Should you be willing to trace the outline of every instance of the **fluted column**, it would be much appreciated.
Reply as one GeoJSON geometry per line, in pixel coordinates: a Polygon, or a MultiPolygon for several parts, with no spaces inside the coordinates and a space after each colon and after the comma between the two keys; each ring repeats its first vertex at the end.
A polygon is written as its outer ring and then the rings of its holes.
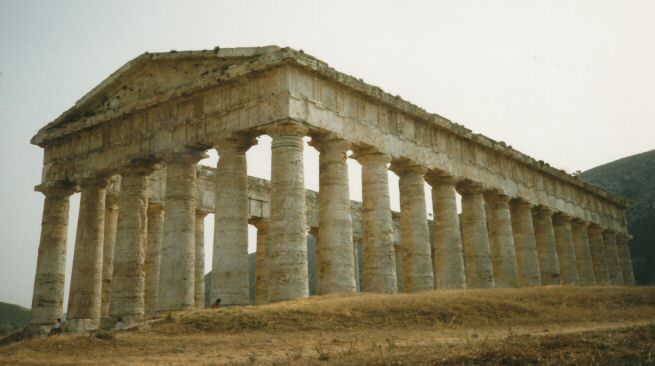
{"type": "MultiPolygon", "coordinates": [[[[105,216],[104,231],[102,279],[101,320],[109,315],[109,307],[111,296],[111,290],[113,271],[113,265],[118,215],[118,194],[108,191],[105,200],[105,216]]],[[[117,179],[113,184],[119,184],[117,179]]]]}
{"type": "Polygon", "coordinates": [[[425,176],[432,188],[432,198],[434,217],[434,232],[435,238],[433,264],[435,288],[466,288],[466,278],[460,229],[456,203],[456,192],[455,187],[457,180],[452,177],[432,173],[425,176]]]}
{"type": "Polygon", "coordinates": [[[257,305],[268,303],[268,290],[269,272],[268,268],[269,264],[268,240],[269,240],[270,225],[268,220],[262,218],[254,220],[254,225],[257,229],[256,258],[256,277],[255,300],[257,305]]]}
{"type": "Polygon", "coordinates": [[[55,324],[57,318],[62,317],[66,263],[66,248],[69,208],[69,198],[75,188],[70,182],[38,185],[35,189],[45,194],[45,199],[41,224],[41,231],[33,293],[31,316],[31,324],[37,331],[46,332],[55,324]]]}
{"type": "Polygon", "coordinates": [[[536,243],[535,232],[532,217],[532,205],[528,202],[520,199],[516,199],[511,201],[510,207],[512,219],[512,228],[516,250],[518,269],[519,281],[522,286],[537,286],[541,285],[539,258],[536,243]]]}
{"type": "Polygon", "coordinates": [[[495,286],[499,288],[516,287],[519,283],[518,271],[515,246],[514,241],[509,204],[510,197],[506,195],[491,191],[488,191],[484,194],[487,207],[490,246],[495,286]]]}
{"type": "Polygon", "coordinates": [[[352,222],[348,182],[347,151],[350,145],[344,140],[325,135],[313,137],[312,144],[320,152],[319,161],[319,224],[320,228],[317,239],[317,294],[348,293],[356,292],[356,287],[354,267],[352,233],[352,222]]]}
{"type": "Polygon", "coordinates": [[[268,293],[269,301],[274,302],[305,297],[309,297],[308,261],[307,254],[307,234],[306,209],[303,166],[303,137],[308,133],[305,126],[297,123],[285,123],[274,126],[266,132],[272,137],[271,204],[269,244],[269,270],[268,293]]]}
{"type": "Polygon", "coordinates": [[[121,190],[119,197],[119,208],[112,280],[112,291],[110,303],[109,316],[103,320],[103,327],[113,327],[118,317],[122,318],[124,324],[129,325],[142,320],[144,313],[144,262],[147,231],[148,181],[148,176],[155,169],[148,163],[136,162],[122,169],[121,190]]]}
{"type": "Polygon", "coordinates": [[[558,257],[552,218],[553,212],[542,206],[538,206],[533,209],[533,219],[535,230],[535,236],[539,258],[539,265],[541,273],[541,281],[543,285],[558,285],[561,283],[560,274],[560,266],[558,257]]]}
{"type": "Polygon", "coordinates": [[[623,285],[622,271],[620,266],[618,250],[616,240],[616,234],[612,231],[607,230],[603,232],[603,238],[605,246],[606,258],[610,283],[613,285],[623,285]]]}
{"type": "Polygon", "coordinates": [[[467,287],[471,288],[494,288],[494,282],[489,241],[483,194],[483,189],[481,185],[471,182],[458,185],[458,189],[462,197],[462,235],[463,249],[466,266],[467,287]]]}
{"type": "Polygon", "coordinates": [[[424,175],[428,172],[426,168],[406,162],[392,163],[391,168],[399,177],[400,206],[401,210],[400,221],[400,249],[402,253],[403,283],[403,292],[409,293],[430,290],[434,288],[434,279],[428,223],[424,189],[424,175]]]}
{"type": "Polygon", "coordinates": [[[106,177],[84,179],[80,182],[81,192],[80,204],[72,270],[67,314],[68,330],[75,332],[82,332],[98,328],[100,324],[101,312],[104,223],[106,188],[108,181],[106,177]]]}
{"type": "Polygon", "coordinates": [[[204,151],[191,150],[183,152],[172,153],[164,157],[166,168],[166,178],[165,213],[163,227],[163,235],[160,260],[160,271],[158,301],[157,311],[175,310],[188,308],[194,306],[195,278],[195,219],[197,162],[208,155],[204,151]]]}
{"type": "Polygon", "coordinates": [[[254,139],[237,136],[232,136],[217,142],[215,147],[219,154],[219,160],[217,165],[215,190],[216,200],[212,281],[212,301],[221,298],[221,304],[230,305],[245,305],[249,303],[248,236],[248,188],[246,151],[255,143],[254,139]]]}
{"type": "Polygon", "coordinates": [[[634,286],[635,284],[634,274],[630,251],[629,250],[629,238],[627,234],[623,233],[618,233],[616,236],[616,240],[622,273],[623,284],[627,286],[634,286]]]}
{"type": "Polygon", "coordinates": [[[609,285],[610,283],[603,238],[603,230],[600,226],[592,224],[588,228],[588,234],[593,265],[595,278],[598,285],[609,285]]]}
{"type": "Polygon", "coordinates": [[[147,227],[146,250],[144,265],[145,282],[144,295],[145,316],[151,316],[155,315],[157,311],[159,287],[159,280],[161,264],[161,248],[163,237],[163,231],[164,209],[160,203],[149,202],[147,212],[147,227]]]}
{"type": "Polygon", "coordinates": [[[204,247],[205,243],[204,238],[204,221],[208,212],[199,210],[196,210],[195,225],[195,263],[194,267],[195,279],[194,303],[197,308],[205,308],[205,251],[204,247]]]}
{"type": "Polygon", "coordinates": [[[561,281],[563,285],[577,285],[579,282],[579,278],[576,265],[575,249],[574,249],[571,226],[571,217],[558,213],[553,216],[553,224],[560,268],[561,281]]]}
{"type": "Polygon", "coordinates": [[[574,243],[576,255],[576,264],[579,276],[580,285],[585,286],[594,286],[596,283],[592,259],[590,249],[590,244],[587,229],[588,223],[577,219],[572,221],[572,235],[574,243]]]}

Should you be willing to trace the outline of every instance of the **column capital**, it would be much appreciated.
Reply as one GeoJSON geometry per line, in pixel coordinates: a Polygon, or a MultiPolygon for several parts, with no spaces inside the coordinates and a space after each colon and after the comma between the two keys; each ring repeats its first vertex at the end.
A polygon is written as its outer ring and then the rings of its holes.
{"type": "Polygon", "coordinates": [[[474,182],[470,180],[467,179],[458,183],[456,186],[457,191],[462,195],[467,194],[474,194],[483,193],[485,190],[484,186],[480,183],[474,182]]]}
{"type": "Polygon", "coordinates": [[[210,212],[206,210],[200,209],[196,209],[195,212],[196,218],[204,219],[210,212]]]}
{"type": "Polygon", "coordinates": [[[309,130],[304,124],[298,122],[292,121],[286,121],[284,122],[276,123],[271,125],[264,128],[264,132],[270,136],[274,138],[280,136],[299,136],[303,137],[308,134],[309,130]]]}
{"type": "Polygon", "coordinates": [[[250,223],[258,229],[258,230],[265,229],[265,230],[270,228],[270,222],[268,219],[260,218],[254,218],[250,220],[250,223]]]}
{"type": "Polygon", "coordinates": [[[90,186],[92,187],[96,187],[104,189],[108,186],[111,177],[103,174],[98,174],[98,175],[82,177],[78,181],[79,186],[83,189],[90,186]]]}
{"type": "Polygon", "coordinates": [[[557,212],[553,214],[553,223],[556,224],[571,223],[572,219],[572,217],[568,215],[561,212],[557,212]]]}
{"type": "Polygon", "coordinates": [[[391,160],[391,156],[376,149],[367,145],[366,147],[358,147],[354,148],[354,154],[352,157],[356,160],[361,164],[375,163],[384,164],[388,164],[391,160]]]}
{"type": "Polygon", "coordinates": [[[512,198],[501,191],[496,189],[489,189],[491,190],[486,190],[483,192],[485,199],[491,202],[494,202],[509,203],[512,198]]]}
{"type": "Polygon", "coordinates": [[[404,160],[396,160],[391,162],[390,170],[397,174],[398,176],[409,175],[419,175],[422,177],[427,173],[428,169],[409,160],[402,159],[404,160]]]}
{"type": "Polygon", "coordinates": [[[440,171],[432,170],[428,170],[425,176],[426,181],[432,186],[439,185],[452,185],[454,186],[461,180],[456,177],[450,175],[440,171]]]}
{"type": "Polygon", "coordinates": [[[309,145],[314,147],[321,153],[328,153],[333,152],[340,153],[344,153],[351,148],[351,143],[333,133],[329,132],[330,133],[320,133],[311,135],[312,139],[309,143],[309,145]]]}
{"type": "Polygon", "coordinates": [[[119,173],[123,176],[127,175],[142,176],[146,176],[152,174],[156,170],[160,168],[160,165],[153,159],[133,159],[125,164],[119,169],[119,173]]]}
{"type": "Polygon", "coordinates": [[[528,201],[522,198],[518,197],[510,199],[510,205],[516,207],[514,208],[518,208],[531,209],[534,205],[528,201]]]}
{"type": "Polygon", "coordinates": [[[620,232],[616,234],[616,239],[617,245],[628,245],[631,237],[628,233],[620,232]]]}
{"type": "Polygon", "coordinates": [[[184,150],[175,152],[171,152],[163,154],[161,158],[165,165],[176,164],[195,164],[199,161],[209,156],[206,151],[201,149],[195,148],[185,148],[184,150]]]}
{"type": "Polygon", "coordinates": [[[244,153],[251,147],[258,143],[257,137],[251,134],[240,135],[234,134],[232,135],[226,136],[219,139],[214,143],[214,148],[218,151],[219,155],[225,152],[231,152],[244,153]]]}
{"type": "Polygon", "coordinates": [[[48,182],[40,184],[34,187],[35,191],[43,193],[46,197],[59,197],[63,198],[68,197],[80,189],[76,184],[68,181],[57,181],[55,182],[48,182]]]}
{"type": "Polygon", "coordinates": [[[601,234],[605,230],[599,225],[594,223],[590,223],[589,227],[588,225],[588,230],[591,231],[601,234]]]}
{"type": "Polygon", "coordinates": [[[580,226],[586,229],[588,226],[589,228],[590,223],[582,219],[578,218],[573,218],[571,221],[572,225],[580,226]]]}
{"type": "Polygon", "coordinates": [[[546,206],[542,205],[537,205],[532,208],[534,214],[539,217],[543,217],[552,216],[555,212],[550,208],[546,206]]]}

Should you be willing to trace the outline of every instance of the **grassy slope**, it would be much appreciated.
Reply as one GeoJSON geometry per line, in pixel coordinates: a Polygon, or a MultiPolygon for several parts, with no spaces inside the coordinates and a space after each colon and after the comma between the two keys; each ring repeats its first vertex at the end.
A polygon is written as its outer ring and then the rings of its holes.
{"type": "Polygon", "coordinates": [[[634,237],[631,243],[631,253],[637,282],[641,284],[655,284],[655,150],[624,158],[589,170],[581,174],[582,178],[615,194],[631,199],[634,203],[629,210],[627,216],[630,232],[634,237]]]}
{"type": "Polygon", "coordinates": [[[0,348],[0,363],[77,363],[88,360],[93,363],[176,364],[231,364],[299,365],[382,364],[469,364],[472,359],[484,364],[522,364],[539,362],[549,364],[617,364],[618,360],[627,360],[629,364],[646,363],[654,353],[655,329],[655,288],[583,288],[542,287],[520,289],[458,290],[396,295],[358,295],[318,297],[269,305],[198,310],[175,313],[158,323],[133,331],[115,333],[112,340],[102,340],[84,334],[26,341],[0,348]]]}
{"type": "Polygon", "coordinates": [[[7,334],[19,329],[28,324],[30,319],[30,310],[17,305],[0,302],[0,335],[7,334]]]}

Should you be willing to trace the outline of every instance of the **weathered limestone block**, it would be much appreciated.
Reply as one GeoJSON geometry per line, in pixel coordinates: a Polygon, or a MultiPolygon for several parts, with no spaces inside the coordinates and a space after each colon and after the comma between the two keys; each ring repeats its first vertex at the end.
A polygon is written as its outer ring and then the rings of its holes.
{"type": "Polygon", "coordinates": [[[539,258],[541,274],[541,280],[543,285],[560,285],[560,266],[558,257],[552,218],[553,212],[543,206],[538,206],[533,209],[533,220],[535,228],[535,236],[539,258]]]}
{"type": "Polygon", "coordinates": [[[494,281],[485,210],[482,186],[475,183],[467,182],[459,184],[457,188],[462,196],[462,238],[464,255],[466,267],[467,288],[494,288],[494,281]]]}
{"type": "Polygon", "coordinates": [[[484,195],[487,209],[486,212],[488,221],[490,245],[495,287],[501,288],[514,287],[518,286],[520,282],[518,271],[516,255],[509,204],[510,197],[506,195],[493,191],[487,191],[484,195]]]}
{"type": "Polygon", "coordinates": [[[170,154],[163,158],[166,165],[166,194],[165,213],[163,227],[163,236],[160,259],[159,291],[158,296],[158,311],[163,311],[189,308],[194,305],[195,282],[194,266],[195,262],[195,235],[196,163],[208,154],[198,151],[183,152],[170,154]]]}
{"type": "Polygon", "coordinates": [[[457,182],[454,178],[432,173],[427,175],[428,182],[432,187],[432,195],[434,218],[434,229],[435,237],[433,261],[435,288],[466,288],[466,274],[464,264],[462,243],[456,203],[456,193],[455,186],[457,182]]]}
{"type": "Polygon", "coordinates": [[[100,324],[101,310],[102,277],[103,255],[104,223],[106,188],[108,181],[105,177],[83,179],[80,183],[81,195],[70,287],[67,316],[68,329],[73,332],[82,332],[98,328],[100,324]]]}
{"type": "Polygon", "coordinates": [[[252,221],[257,230],[256,257],[256,264],[255,301],[257,305],[265,304],[268,303],[268,283],[269,279],[268,266],[269,259],[268,244],[270,228],[269,220],[259,218],[252,221]]]}
{"type": "Polygon", "coordinates": [[[608,270],[609,280],[612,285],[622,285],[623,283],[622,271],[619,260],[619,256],[617,244],[616,239],[616,233],[612,231],[607,230],[603,232],[603,239],[605,246],[606,257],[608,270]]]}
{"type": "Polygon", "coordinates": [[[403,292],[409,293],[430,290],[434,288],[434,273],[432,265],[431,247],[428,226],[423,177],[428,169],[406,162],[392,163],[392,169],[399,177],[401,217],[400,228],[401,232],[400,247],[402,254],[402,264],[403,292]]]}
{"type": "Polygon", "coordinates": [[[101,316],[101,320],[109,315],[109,307],[111,296],[111,288],[113,272],[113,265],[118,215],[118,194],[113,192],[108,191],[105,200],[105,219],[103,253],[102,282],[101,316]]]}
{"type": "Polygon", "coordinates": [[[362,216],[363,230],[363,253],[365,266],[364,271],[364,291],[382,293],[397,293],[397,287],[396,266],[394,250],[393,223],[390,208],[387,165],[390,161],[390,156],[372,150],[364,149],[356,152],[355,157],[362,166],[362,186],[363,208],[362,216]]]}
{"type": "Polygon", "coordinates": [[[305,297],[309,297],[309,289],[307,247],[307,230],[304,182],[303,171],[303,138],[307,133],[307,129],[302,125],[294,123],[284,123],[275,126],[266,132],[272,137],[271,206],[269,242],[269,267],[268,295],[269,301],[274,302],[305,297]]]}
{"type": "Polygon", "coordinates": [[[119,208],[112,280],[112,292],[108,317],[102,320],[102,327],[113,327],[118,317],[122,318],[124,324],[129,325],[143,320],[144,311],[144,288],[145,282],[143,266],[144,266],[145,248],[147,234],[148,176],[154,170],[152,164],[145,162],[137,162],[122,169],[121,190],[119,197],[119,208]]]}
{"type": "Polygon", "coordinates": [[[630,253],[629,248],[629,238],[627,234],[621,233],[616,234],[616,240],[622,273],[623,284],[627,286],[634,286],[635,284],[634,274],[632,262],[630,253]]]}
{"type": "Polygon", "coordinates": [[[31,325],[38,331],[46,333],[59,317],[62,317],[65,279],[66,257],[66,248],[69,208],[69,198],[76,188],[72,184],[64,183],[37,185],[36,190],[42,192],[45,196],[40,240],[33,293],[31,317],[31,325]]]}
{"type": "Polygon", "coordinates": [[[577,285],[579,282],[579,278],[577,270],[576,260],[571,227],[571,217],[561,214],[555,214],[553,217],[553,224],[560,268],[561,281],[563,285],[577,285]]]}
{"type": "Polygon", "coordinates": [[[147,227],[146,250],[144,265],[145,281],[144,298],[145,316],[149,317],[155,315],[157,311],[159,288],[159,282],[161,263],[161,247],[163,239],[163,224],[165,212],[161,204],[149,202],[147,212],[147,227]]]}
{"type": "Polygon", "coordinates": [[[254,139],[234,136],[220,141],[215,145],[220,157],[217,166],[216,182],[215,186],[216,198],[212,283],[212,299],[221,298],[221,303],[227,305],[245,305],[249,303],[248,242],[248,190],[246,151],[255,143],[254,139]]]}
{"type": "Polygon", "coordinates": [[[320,152],[319,161],[319,224],[320,228],[317,239],[317,294],[348,293],[356,292],[355,273],[353,263],[352,221],[348,182],[347,152],[349,145],[346,141],[330,136],[315,136],[312,141],[312,145],[320,152]]]}
{"type": "Polygon", "coordinates": [[[205,243],[204,238],[204,222],[205,218],[208,213],[204,211],[196,210],[195,225],[195,263],[194,270],[195,278],[194,299],[194,303],[197,308],[205,308],[205,252],[204,247],[205,243]]]}
{"type": "Polygon", "coordinates": [[[587,229],[589,223],[579,220],[572,220],[572,233],[576,254],[576,263],[579,276],[580,285],[585,286],[592,286],[596,285],[593,264],[590,249],[590,244],[587,229]]]}
{"type": "Polygon", "coordinates": [[[512,221],[512,228],[516,250],[519,277],[519,281],[522,286],[537,286],[541,285],[539,258],[536,243],[535,232],[532,219],[532,205],[528,202],[516,199],[511,202],[510,206],[512,221]]]}
{"type": "Polygon", "coordinates": [[[594,275],[598,285],[609,285],[610,283],[604,242],[603,239],[603,229],[597,225],[590,225],[588,228],[588,234],[590,245],[590,249],[594,270],[594,275]]]}

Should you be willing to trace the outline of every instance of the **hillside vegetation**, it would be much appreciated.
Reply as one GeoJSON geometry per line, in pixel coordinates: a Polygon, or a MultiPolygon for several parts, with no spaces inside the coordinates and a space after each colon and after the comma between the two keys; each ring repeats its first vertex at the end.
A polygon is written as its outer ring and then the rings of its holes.
{"type": "Polygon", "coordinates": [[[614,287],[579,288],[575,287],[537,287],[533,288],[481,290],[452,290],[396,295],[362,294],[317,297],[261,306],[229,307],[172,313],[135,329],[104,334],[100,337],[89,335],[69,335],[24,341],[0,347],[0,364],[126,364],[271,365],[408,365],[412,364],[439,365],[481,364],[490,365],[557,364],[585,365],[652,364],[655,360],[655,287],[622,288],[614,287]]]}
{"type": "Polygon", "coordinates": [[[28,324],[30,320],[30,310],[17,305],[1,302],[0,303],[0,336],[11,333],[22,328],[28,324]]]}
{"type": "Polygon", "coordinates": [[[627,214],[628,225],[630,232],[634,237],[630,243],[634,269],[637,283],[642,284],[655,284],[655,150],[617,160],[594,168],[584,172],[580,175],[584,180],[601,187],[610,192],[634,201],[627,214]]]}

